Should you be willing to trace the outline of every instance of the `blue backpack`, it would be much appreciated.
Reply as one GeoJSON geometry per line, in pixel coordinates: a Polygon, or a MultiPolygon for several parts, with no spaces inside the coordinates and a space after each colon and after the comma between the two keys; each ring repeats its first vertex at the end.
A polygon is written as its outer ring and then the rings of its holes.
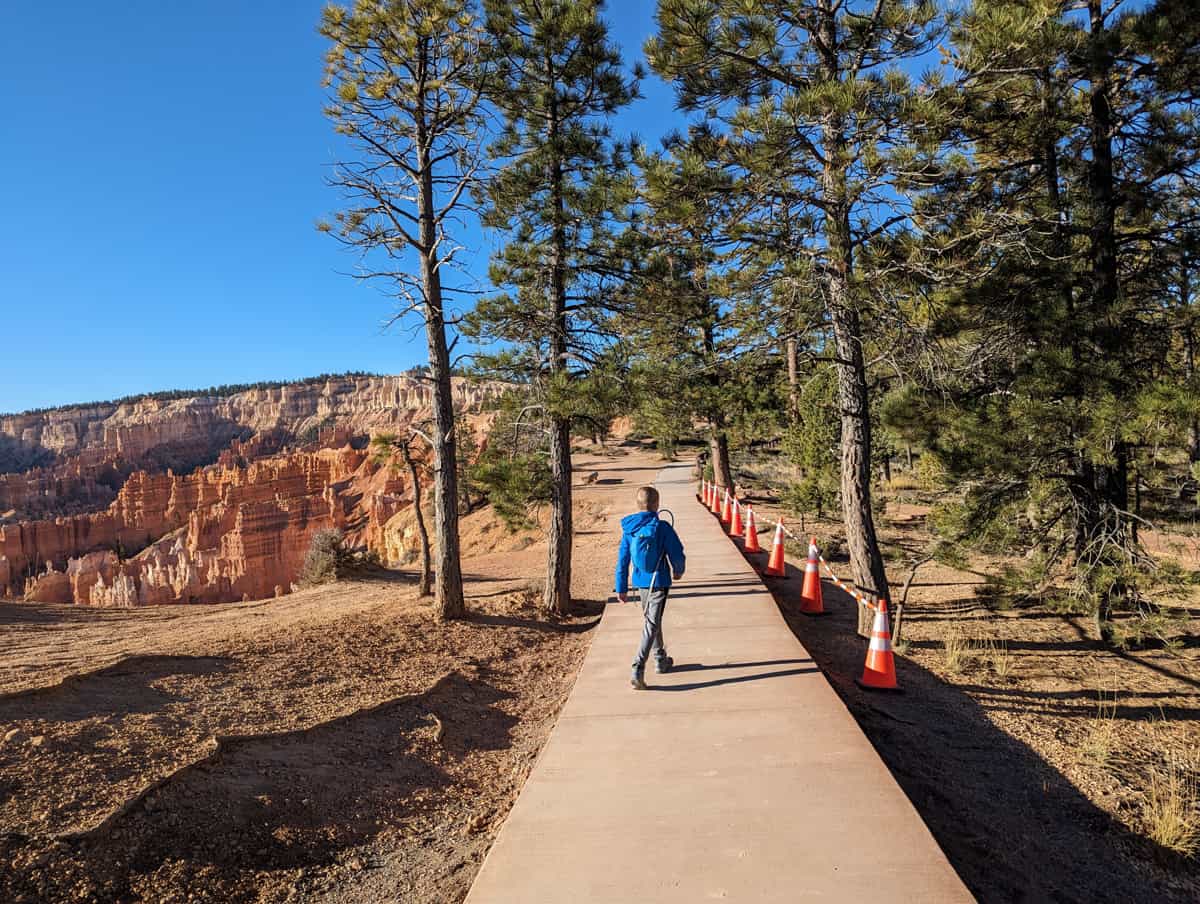
{"type": "Polygon", "coordinates": [[[665,554],[660,541],[658,529],[661,522],[656,518],[631,533],[631,559],[635,569],[647,574],[655,574],[665,554]]]}

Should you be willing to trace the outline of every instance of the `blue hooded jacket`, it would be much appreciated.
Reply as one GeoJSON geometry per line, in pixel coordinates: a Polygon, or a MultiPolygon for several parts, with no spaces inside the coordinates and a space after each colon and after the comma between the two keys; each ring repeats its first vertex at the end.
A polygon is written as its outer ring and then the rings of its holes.
{"type": "MultiPolygon", "coordinates": [[[[634,565],[631,585],[635,588],[649,588],[652,580],[655,588],[667,588],[671,586],[672,571],[682,576],[685,568],[685,558],[683,546],[673,527],[668,522],[658,521],[658,538],[661,548],[666,554],[659,566],[656,577],[652,572],[643,572],[634,565]]],[[[650,522],[658,520],[658,512],[641,511],[624,517],[621,522],[622,532],[615,577],[615,589],[619,594],[629,590],[629,573],[631,562],[631,534],[650,522]]]]}

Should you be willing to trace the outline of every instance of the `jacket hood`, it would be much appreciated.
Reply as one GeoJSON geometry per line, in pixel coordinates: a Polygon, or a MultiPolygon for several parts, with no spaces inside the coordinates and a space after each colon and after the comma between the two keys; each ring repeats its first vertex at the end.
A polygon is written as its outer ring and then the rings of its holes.
{"type": "Polygon", "coordinates": [[[622,520],[621,525],[623,532],[627,533],[631,533],[649,523],[658,519],[658,512],[642,511],[625,516],[622,520]]]}

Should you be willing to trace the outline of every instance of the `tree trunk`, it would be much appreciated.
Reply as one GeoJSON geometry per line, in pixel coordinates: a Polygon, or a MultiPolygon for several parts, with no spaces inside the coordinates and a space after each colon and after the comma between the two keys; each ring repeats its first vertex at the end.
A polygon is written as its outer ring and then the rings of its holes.
{"type": "Polygon", "coordinates": [[[470,482],[466,470],[467,463],[463,461],[463,468],[458,476],[460,497],[460,509],[462,514],[467,515],[471,514],[473,510],[473,502],[470,482]]]}
{"type": "MultiPolygon", "coordinates": [[[[1185,376],[1190,385],[1195,379],[1195,328],[1191,319],[1183,331],[1185,376]]],[[[1200,417],[1193,415],[1188,424],[1187,443],[1189,462],[1200,462],[1200,417]]],[[[1181,283],[1181,299],[1185,307],[1185,311],[1190,315],[1191,298],[1190,285],[1190,275],[1185,271],[1181,283]]]]}
{"type": "MultiPolygon", "coordinates": [[[[440,273],[436,265],[437,232],[435,220],[436,197],[431,162],[432,142],[422,116],[417,118],[418,163],[420,172],[419,215],[420,266],[425,306],[425,322],[431,380],[433,385],[434,463],[434,500],[437,546],[435,580],[435,611],[441,619],[459,618],[466,614],[461,570],[458,522],[457,461],[454,430],[455,424],[451,371],[446,337],[440,273]]],[[[418,43],[420,57],[428,56],[427,38],[418,43]]],[[[425,113],[423,97],[420,112],[425,113]]]]}
{"type": "MultiPolygon", "coordinates": [[[[871,505],[871,430],[868,388],[860,317],[852,295],[853,263],[849,204],[846,191],[847,142],[841,117],[831,110],[822,116],[823,167],[822,178],[822,199],[825,213],[824,230],[829,258],[826,271],[827,303],[833,330],[837,361],[838,393],[841,416],[841,490],[843,513],[852,574],[857,586],[879,599],[888,597],[887,578],[875,530],[871,505]]],[[[820,0],[818,27],[821,38],[819,51],[826,79],[841,81],[837,23],[832,0],[820,0]]],[[[872,614],[859,605],[857,630],[861,636],[870,637],[872,614]]]]}
{"type": "MultiPolygon", "coordinates": [[[[857,311],[847,308],[833,311],[834,337],[839,361],[838,372],[839,406],[841,413],[841,490],[843,513],[853,579],[859,587],[877,598],[889,596],[886,574],[874,526],[871,505],[871,467],[870,463],[871,433],[866,375],[861,346],[861,335],[857,311]]],[[[858,612],[858,633],[865,637],[870,636],[872,613],[860,606],[858,612]]],[[[845,292],[845,286],[837,289],[830,285],[831,302],[845,292]]]]}
{"type": "Polygon", "coordinates": [[[798,364],[797,357],[797,338],[791,337],[786,340],[785,349],[788,377],[789,415],[794,422],[799,416],[798,364]]]}
{"type": "MultiPolygon", "coordinates": [[[[1110,100],[1112,59],[1101,0],[1088,0],[1091,47],[1089,57],[1091,63],[1089,98],[1091,137],[1091,158],[1088,169],[1090,211],[1089,246],[1091,265],[1091,317],[1100,354],[1118,356],[1126,342],[1112,319],[1120,298],[1115,220],[1117,203],[1114,188],[1112,141],[1114,127],[1110,100]]],[[[1126,535],[1123,513],[1128,505],[1128,454],[1124,443],[1115,438],[1111,452],[1114,464],[1101,463],[1091,466],[1093,505],[1088,509],[1094,520],[1086,528],[1094,549],[1124,551],[1126,535]]],[[[1096,624],[1098,638],[1105,643],[1111,643],[1112,634],[1109,620],[1114,602],[1125,590],[1118,584],[1098,589],[1096,624]]]]}
{"type": "MultiPolygon", "coordinates": [[[[552,481],[552,507],[548,538],[547,571],[543,602],[547,611],[561,616],[570,613],[573,540],[573,501],[569,419],[555,415],[551,417],[549,450],[552,481]]],[[[568,359],[566,213],[564,199],[564,176],[561,161],[556,158],[551,164],[551,189],[555,220],[552,238],[551,283],[551,324],[549,341],[551,377],[567,377],[568,359]]],[[[551,99],[549,129],[550,147],[557,147],[558,122],[556,101],[551,99]]],[[[552,61],[546,58],[548,83],[555,84],[552,61]]]]}
{"type": "Polygon", "coordinates": [[[734,486],[731,470],[727,435],[723,428],[723,418],[718,417],[710,441],[711,457],[714,475],[714,481],[720,489],[728,488],[732,493],[734,486]]]}
{"type": "Polygon", "coordinates": [[[401,443],[402,454],[408,469],[412,485],[414,512],[421,548],[421,570],[419,582],[419,595],[424,597],[429,595],[431,587],[431,558],[429,538],[422,509],[422,490],[418,470],[408,442],[401,443]]]}
{"type": "MultiPolygon", "coordinates": [[[[724,415],[718,407],[710,412],[709,419],[712,425],[709,443],[715,483],[719,488],[733,490],[733,482],[730,463],[728,436],[725,428],[726,422],[724,415]]],[[[704,312],[705,322],[703,337],[705,357],[709,364],[708,381],[715,397],[720,386],[720,371],[718,367],[714,330],[712,323],[714,312],[706,295],[699,299],[700,310],[704,312]]]]}
{"type": "Polygon", "coordinates": [[[1130,521],[1130,531],[1131,539],[1135,545],[1138,541],[1139,520],[1141,516],[1142,506],[1142,499],[1140,470],[1135,466],[1133,482],[1134,504],[1133,512],[1136,517],[1130,521]]]}
{"type": "Polygon", "coordinates": [[[552,497],[551,517],[549,527],[547,572],[544,599],[547,610],[557,614],[570,613],[573,529],[572,514],[572,465],[570,455],[570,431],[568,422],[555,420],[551,427],[550,450],[552,497]]]}

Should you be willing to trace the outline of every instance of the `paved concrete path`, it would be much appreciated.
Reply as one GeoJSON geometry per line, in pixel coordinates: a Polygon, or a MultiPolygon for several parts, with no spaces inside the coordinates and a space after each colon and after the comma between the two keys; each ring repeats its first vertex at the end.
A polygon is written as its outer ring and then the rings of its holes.
{"type": "Polygon", "coordinates": [[[663,634],[677,671],[662,677],[647,669],[648,691],[636,692],[627,683],[642,619],[639,605],[608,605],[574,688],[548,741],[467,897],[468,904],[631,904],[635,902],[794,902],[799,900],[957,902],[973,900],[918,815],[820,671],[786,625],[769,593],[717,523],[697,501],[688,465],[673,465],[658,476],[663,508],[672,510],[687,552],[687,575],[670,593],[663,634]]]}

